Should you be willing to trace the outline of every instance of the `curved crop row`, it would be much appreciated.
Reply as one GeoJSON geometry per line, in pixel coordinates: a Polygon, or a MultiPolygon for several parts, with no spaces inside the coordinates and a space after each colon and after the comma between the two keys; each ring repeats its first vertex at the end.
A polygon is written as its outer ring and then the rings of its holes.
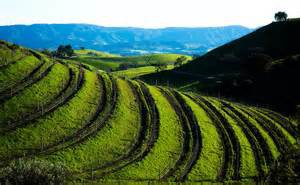
{"type": "Polygon", "coordinates": [[[224,106],[225,106],[241,119],[248,127],[250,129],[257,139],[263,151],[264,156],[266,160],[266,163],[268,167],[271,166],[275,158],[278,157],[279,153],[272,139],[271,138],[263,128],[252,118],[248,116],[234,105],[223,102],[224,106]]]}
{"type": "Polygon", "coordinates": [[[268,117],[272,120],[276,121],[279,124],[287,131],[288,131],[290,135],[292,135],[295,139],[298,135],[299,137],[299,133],[297,133],[297,125],[293,124],[293,123],[283,116],[273,111],[267,109],[259,108],[255,108],[255,110],[268,117]]]}
{"type": "Polygon", "coordinates": [[[224,137],[225,157],[225,161],[223,169],[223,171],[220,175],[218,180],[222,181],[225,179],[239,179],[240,175],[240,144],[236,134],[232,126],[232,119],[221,110],[220,106],[217,101],[212,101],[214,100],[204,98],[199,96],[198,99],[202,101],[207,107],[211,109],[216,116],[220,119],[221,123],[220,131],[224,137]]]}
{"type": "Polygon", "coordinates": [[[14,123],[20,120],[26,119],[27,116],[39,111],[39,109],[43,109],[43,106],[46,105],[55,99],[60,92],[64,90],[68,83],[70,76],[68,68],[61,64],[57,63],[53,67],[52,69],[46,77],[29,87],[24,90],[17,95],[6,101],[1,105],[0,109],[0,113],[1,133],[14,127],[18,125],[14,123]]]}
{"type": "Polygon", "coordinates": [[[65,104],[49,114],[35,121],[31,124],[24,128],[17,129],[16,131],[8,133],[0,137],[1,143],[0,157],[4,162],[7,159],[34,153],[42,150],[53,143],[60,140],[64,137],[74,132],[84,124],[93,114],[96,111],[99,94],[100,93],[99,88],[97,75],[93,72],[85,71],[85,79],[83,83],[82,87],[76,94],[76,95],[65,104]],[[9,147],[14,145],[14,148],[9,147]]]}
{"type": "Polygon", "coordinates": [[[34,73],[30,76],[27,77],[20,82],[16,84],[12,87],[0,93],[0,103],[8,100],[24,89],[28,87],[37,82],[46,76],[51,70],[54,64],[52,61],[48,61],[47,59],[40,67],[40,68],[37,69],[35,73],[34,73]]]}
{"type": "Polygon", "coordinates": [[[43,65],[43,61],[37,59],[36,57],[32,56],[26,56],[14,64],[6,68],[1,70],[0,75],[0,93],[4,92],[13,87],[17,84],[23,81],[27,78],[33,74],[43,65]]]}
{"type": "Polygon", "coordinates": [[[118,159],[127,153],[135,142],[137,137],[140,125],[139,110],[133,93],[129,85],[126,81],[117,78],[118,96],[115,111],[106,122],[102,128],[90,138],[76,145],[57,151],[51,155],[42,157],[54,162],[62,162],[75,173],[74,175],[88,176],[98,168],[105,164],[118,159]],[[129,116],[124,117],[124,113],[129,116]]]}
{"type": "Polygon", "coordinates": [[[104,122],[107,118],[106,112],[108,108],[109,108],[111,112],[111,107],[107,106],[108,102],[109,101],[106,93],[111,91],[108,91],[109,87],[107,87],[111,84],[107,84],[107,83],[102,76],[98,74],[99,85],[99,89],[101,94],[99,98],[98,99],[97,108],[93,115],[75,132],[69,135],[67,135],[57,142],[53,143],[41,152],[42,155],[47,154],[47,155],[55,152],[64,148],[72,147],[73,145],[78,144],[82,142],[84,142],[84,140],[88,139],[100,129],[103,127],[104,122]]]}
{"type": "Polygon", "coordinates": [[[184,99],[191,108],[195,115],[198,121],[202,140],[202,148],[197,161],[191,170],[188,175],[188,180],[193,181],[213,181],[218,179],[221,170],[224,162],[224,152],[222,149],[223,147],[220,135],[218,131],[217,127],[213,121],[214,119],[213,114],[210,110],[209,114],[207,111],[209,109],[201,102],[197,100],[191,96],[187,95],[184,99]]]}
{"type": "MultiPolygon", "coordinates": [[[[62,89],[53,97],[51,101],[47,102],[37,102],[37,106],[34,112],[32,112],[23,117],[23,118],[9,124],[9,127],[5,128],[1,131],[1,133],[5,133],[27,125],[34,122],[34,120],[51,113],[74,97],[77,92],[81,87],[83,82],[83,70],[79,65],[79,68],[74,66],[69,66],[68,70],[69,72],[68,76],[66,76],[66,79],[63,79],[60,87],[58,88],[62,89]],[[64,80],[68,79],[68,81],[67,82],[64,80]]],[[[43,90],[47,91],[48,86],[43,90]]],[[[41,83],[46,85],[45,81],[41,83]]],[[[53,90],[48,92],[49,93],[51,92],[55,89],[51,89],[53,90]]],[[[24,92],[28,91],[26,88],[24,92]]],[[[38,88],[38,92],[40,92],[38,88]]],[[[31,92],[30,89],[29,92],[31,92]]]]}
{"type": "MultiPolygon", "coordinates": [[[[275,127],[276,131],[281,133],[278,134],[282,137],[286,138],[287,142],[289,142],[285,144],[292,144],[296,143],[296,139],[297,135],[295,135],[295,136],[291,133],[284,127],[282,125],[280,121],[279,122],[275,119],[273,119],[270,117],[262,113],[256,109],[251,107],[246,108],[252,110],[254,114],[256,114],[257,117],[260,117],[264,119],[269,123],[271,127],[275,127]]],[[[292,125],[292,123],[288,122],[287,123],[287,124],[292,125]]]]}
{"type": "Polygon", "coordinates": [[[145,152],[142,156],[142,158],[135,163],[130,165],[123,169],[106,177],[108,179],[116,179],[118,178],[132,180],[141,180],[145,179],[150,180],[159,180],[165,171],[172,167],[173,164],[179,156],[179,152],[181,147],[181,142],[180,138],[182,137],[181,128],[175,113],[170,105],[167,100],[163,98],[159,91],[155,88],[149,86],[148,88],[142,83],[140,83],[142,90],[146,100],[152,109],[151,114],[159,114],[159,120],[157,118],[153,120],[160,123],[153,122],[152,132],[156,133],[149,143],[151,148],[148,147],[145,156],[145,152]],[[149,87],[149,92],[147,90],[149,87]],[[158,108],[156,109],[156,104],[158,108]],[[157,141],[154,143],[155,139],[157,141]],[[159,128],[155,127],[159,126],[159,128]]]}
{"type": "Polygon", "coordinates": [[[25,52],[26,50],[19,48],[12,48],[12,46],[11,44],[0,41],[0,70],[9,66],[10,65],[15,63],[19,60],[27,55],[29,55],[25,52]]]}
{"type": "Polygon", "coordinates": [[[246,114],[254,119],[257,123],[261,125],[264,130],[267,131],[268,135],[271,137],[279,151],[280,153],[286,152],[290,144],[286,137],[285,137],[283,133],[276,125],[277,124],[273,124],[273,122],[260,115],[254,111],[253,111],[250,109],[243,107],[239,106],[239,108],[245,112],[245,114],[246,114]]]}
{"type": "Polygon", "coordinates": [[[241,178],[251,178],[256,177],[260,178],[266,174],[267,170],[264,154],[263,155],[262,149],[257,140],[257,139],[249,126],[245,123],[234,113],[228,108],[227,109],[226,104],[222,104],[222,108],[223,112],[229,116],[230,116],[231,122],[236,131],[241,144],[241,167],[240,172],[241,178]]]}
{"type": "Polygon", "coordinates": [[[91,178],[96,178],[100,177],[101,178],[105,175],[119,170],[135,162],[139,159],[143,157],[144,153],[145,155],[152,145],[153,140],[152,142],[151,138],[157,138],[152,136],[157,133],[151,131],[151,121],[152,121],[150,116],[151,114],[143,93],[139,84],[131,81],[127,81],[127,82],[131,89],[132,93],[133,93],[138,105],[140,115],[140,124],[138,133],[136,137],[135,141],[127,152],[122,156],[116,160],[106,163],[94,169],[95,172],[91,178]]]}
{"type": "Polygon", "coordinates": [[[173,179],[181,181],[184,181],[187,175],[198,156],[199,151],[201,148],[200,138],[199,133],[199,129],[194,115],[188,106],[185,104],[183,99],[179,93],[164,88],[160,88],[161,91],[168,100],[173,107],[177,114],[180,120],[182,126],[183,134],[183,148],[179,158],[172,169],[170,169],[164,174],[162,178],[167,180],[169,179],[173,179]]]}
{"type": "Polygon", "coordinates": [[[197,160],[202,149],[202,141],[201,134],[199,126],[198,120],[195,115],[191,108],[186,102],[182,94],[174,90],[172,92],[174,96],[177,100],[181,106],[184,112],[188,119],[189,123],[189,128],[191,133],[192,145],[191,156],[189,156],[189,159],[185,166],[183,171],[179,179],[182,181],[186,180],[188,174],[191,170],[192,168],[195,164],[197,160]]]}

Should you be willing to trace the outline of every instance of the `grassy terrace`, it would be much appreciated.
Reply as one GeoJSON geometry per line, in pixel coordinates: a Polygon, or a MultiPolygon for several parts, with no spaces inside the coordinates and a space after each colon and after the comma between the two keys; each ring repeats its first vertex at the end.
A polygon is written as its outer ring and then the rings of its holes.
{"type": "Polygon", "coordinates": [[[11,122],[16,121],[21,119],[25,116],[32,113],[35,110],[39,109],[43,106],[54,100],[55,97],[64,89],[68,82],[70,76],[68,68],[61,64],[57,62],[53,67],[49,74],[41,80],[29,87],[24,90],[17,95],[7,101],[1,106],[0,111],[0,124],[1,122],[0,128],[5,126],[11,122]]]}
{"type": "Polygon", "coordinates": [[[12,45],[8,43],[3,43],[1,40],[0,43],[0,67],[2,67],[6,66],[15,62],[21,58],[27,55],[21,48],[15,49],[17,48],[12,49],[12,45]]]}
{"type": "Polygon", "coordinates": [[[258,109],[252,107],[248,107],[246,108],[252,111],[256,114],[257,117],[261,117],[271,122],[273,126],[281,131],[285,139],[286,138],[290,143],[291,144],[295,144],[296,142],[296,141],[295,137],[290,134],[284,127],[283,128],[281,124],[267,116],[256,110],[258,109]]]}
{"type": "Polygon", "coordinates": [[[190,106],[196,117],[201,131],[201,137],[203,145],[199,158],[196,163],[193,167],[188,176],[188,180],[193,181],[213,180],[217,180],[217,178],[222,168],[223,160],[223,151],[219,149],[223,148],[222,147],[222,143],[216,127],[205,111],[192,100],[185,96],[183,96],[187,104],[190,106]]]}
{"type": "Polygon", "coordinates": [[[135,102],[135,98],[129,85],[126,81],[117,78],[117,84],[119,92],[116,108],[113,114],[102,129],[94,136],[88,140],[76,146],[59,151],[53,155],[46,158],[54,162],[63,162],[71,171],[75,172],[86,171],[86,175],[90,175],[90,172],[94,170],[106,163],[113,161],[125,154],[131,147],[135,140],[139,130],[140,124],[139,111],[137,103],[135,102]],[[124,115],[128,115],[125,118],[124,115]]]}
{"type": "Polygon", "coordinates": [[[147,156],[139,161],[111,175],[104,178],[109,179],[120,179],[137,180],[141,179],[156,180],[160,179],[163,174],[169,169],[172,168],[175,163],[178,159],[181,151],[182,145],[182,129],[176,114],[172,107],[169,103],[160,92],[156,87],[148,86],[154,100],[158,109],[160,121],[159,131],[159,135],[157,140],[150,152],[147,156]]]}
{"type": "MultiPolygon", "coordinates": [[[[0,42],[0,184],[8,173],[20,172],[17,170],[9,170],[12,162],[16,164],[30,163],[29,167],[34,167],[35,163],[46,165],[46,170],[62,166],[66,167],[68,183],[84,182],[105,184],[116,183],[124,184],[139,183],[180,181],[191,183],[241,182],[252,183],[260,183],[272,168],[275,161],[280,160],[296,141],[299,135],[297,125],[278,113],[265,109],[253,107],[192,93],[184,93],[170,88],[150,86],[139,80],[126,80],[147,73],[156,71],[152,66],[111,73],[107,73],[87,64],[78,63],[77,59],[91,62],[120,65],[122,61],[135,62],[142,66],[150,56],[122,57],[90,50],[76,51],[79,56],[74,59],[55,62],[40,53],[0,42]]],[[[151,60],[160,60],[171,64],[178,56],[173,55],[153,55],[151,60]]]]}
{"type": "MultiPolygon", "coordinates": [[[[235,154],[240,156],[240,160],[239,175],[242,178],[247,178],[252,177],[257,175],[257,171],[255,163],[255,158],[253,152],[251,148],[251,145],[248,140],[240,125],[239,126],[237,121],[231,116],[222,110],[223,106],[222,105],[218,100],[211,98],[207,98],[217,109],[225,118],[231,126],[239,142],[240,148],[239,154],[235,154]]],[[[228,113],[231,110],[227,110],[228,113]]]]}
{"type": "Polygon", "coordinates": [[[270,136],[267,132],[255,119],[250,117],[244,112],[236,105],[233,105],[234,108],[242,115],[252,123],[259,131],[263,137],[267,144],[269,149],[270,149],[272,155],[274,159],[278,158],[280,154],[280,153],[274,142],[270,136]]]}
{"type": "Polygon", "coordinates": [[[3,70],[1,70],[0,77],[0,92],[5,90],[13,86],[21,81],[31,73],[37,66],[42,64],[42,61],[39,60],[33,56],[25,56],[27,57],[23,58],[16,63],[12,65],[9,66],[3,70]]]}
{"type": "Polygon", "coordinates": [[[98,79],[96,74],[92,72],[86,71],[85,74],[85,79],[84,83],[82,87],[74,97],[64,105],[53,112],[37,120],[25,128],[20,128],[13,132],[4,135],[0,137],[0,141],[2,144],[0,147],[0,158],[5,159],[14,156],[22,155],[35,149],[40,150],[50,144],[56,141],[60,140],[81,127],[90,117],[96,109],[98,101],[100,91],[97,87],[98,79]],[[9,147],[14,145],[14,148],[9,147]]]}

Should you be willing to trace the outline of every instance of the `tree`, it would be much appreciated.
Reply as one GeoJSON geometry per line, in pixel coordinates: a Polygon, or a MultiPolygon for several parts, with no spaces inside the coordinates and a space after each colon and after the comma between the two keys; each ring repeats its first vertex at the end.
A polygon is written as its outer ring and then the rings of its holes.
{"type": "Polygon", "coordinates": [[[74,51],[71,45],[60,45],[57,49],[55,53],[55,56],[60,58],[69,57],[73,56],[74,55],[74,51]]]}
{"type": "Polygon", "coordinates": [[[85,50],[85,47],[80,47],[81,50],[85,50]]]}
{"type": "Polygon", "coordinates": [[[74,51],[71,45],[66,45],[65,48],[65,52],[68,57],[69,57],[73,56],[74,52],[74,51]]]}
{"type": "Polygon", "coordinates": [[[167,63],[159,62],[160,63],[155,63],[157,64],[151,66],[154,66],[156,68],[156,72],[159,72],[167,69],[167,65],[168,67],[167,63]]]}
{"type": "Polygon", "coordinates": [[[183,62],[187,60],[187,57],[183,56],[177,58],[175,64],[174,62],[175,67],[180,67],[183,63],[183,62]]]}
{"type": "Polygon", "coordinates": [[[285,12],[277,12],[274,17],[275,17],[275,20],[279,22],[286,21],[288,17],[287,13],[285,12]]]}
{"type": "Polygon", "coordinates": [[[46,55],[50,57],[51,57],[53,53],[49,50],[47,49],[43,49],[41,52],[46,55]]]}

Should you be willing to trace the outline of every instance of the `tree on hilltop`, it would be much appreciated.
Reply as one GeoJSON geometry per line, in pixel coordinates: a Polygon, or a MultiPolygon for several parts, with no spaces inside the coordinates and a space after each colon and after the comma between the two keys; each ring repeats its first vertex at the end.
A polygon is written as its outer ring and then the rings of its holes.
{"type": "Polygon", "coordinates": [[[55,55],[57,57],[61,58],[68,57],[72,57],[74,55],[74,51],[71,45],[60,45],[55,52],[54,56],[55,55]]]}
{"type": "Polygon", "coordinates": [[[277,12],[274,17],[275,17],[275,20],[279,22],[286,21],[288,17],[287,13],[285,12],[277,12]]]}

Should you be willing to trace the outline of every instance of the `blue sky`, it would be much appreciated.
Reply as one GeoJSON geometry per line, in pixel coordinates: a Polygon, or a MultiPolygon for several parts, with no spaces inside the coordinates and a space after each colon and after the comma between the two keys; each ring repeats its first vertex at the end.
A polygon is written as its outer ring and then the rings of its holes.
{"type": "Polygon", "coordinates": [[[236,25],[242,25],[250,27],[255,27],[264,25],[272,21],[276,11],[282,10],[287,12],[290,17],[300,17],[300,0],[0,0],[0,25],[24,24],[41,23],[87,23],[108,26],[129,26],[153,28],[164,27],[194,27],[213,26],[236,25]]]}

